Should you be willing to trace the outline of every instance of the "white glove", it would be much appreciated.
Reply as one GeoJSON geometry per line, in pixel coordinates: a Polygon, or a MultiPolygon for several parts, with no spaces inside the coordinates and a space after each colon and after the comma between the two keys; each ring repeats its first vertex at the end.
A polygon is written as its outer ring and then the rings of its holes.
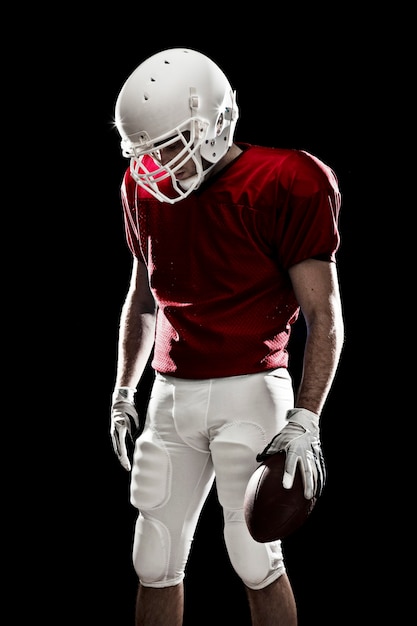
{"type": "Polygon", "coordinates": [[[269,456],[283,450],[287,453],[283,481],[284,488],[290,489],[293,485],[297,464],[300,468],[304,487],[304,495],[307,500],[321,495],[326,479],[326,467],[321,447],[318,415],[306,409],[300,408],[294,408],[287,412],[288,424],[271,441],[261,453],[257,455],[257,461],[262,462],[269,456]]]}
{"type": "Polygon", "coordinates": [[[127,387],[121,387],[114,390],[112,395],[111,420],[110,433],[114,450],[122,466],[129,472],[131,468],[131,464],[128,455],[126,440],[128,435],[132,442],[135,434],[139,427],[139,417],[134,402],[135,389],[127,387]]]}

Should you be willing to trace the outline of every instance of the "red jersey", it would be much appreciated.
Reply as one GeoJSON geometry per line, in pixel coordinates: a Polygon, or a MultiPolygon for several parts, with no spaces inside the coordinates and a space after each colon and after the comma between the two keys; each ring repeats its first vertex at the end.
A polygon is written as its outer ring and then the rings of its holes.
{"type": "Polygon", "coordinates": [[[206,181],[188,197],[175,204],[160,202],[136,184],[127,170],[121,187],[127,240],[131,252],[146,263],[152,292],[158,307],[153,366],[156,371],[185,378],[209,378],[247,374],[289,365],[287,347],[292,325],[300,314],[287,269],[309,257],[333,263],[339,244],[338,219],[341,199],[337,180],[332,170],[315,157],[303,151],[238,144],[244,152],[223,170],[206,181]]]}

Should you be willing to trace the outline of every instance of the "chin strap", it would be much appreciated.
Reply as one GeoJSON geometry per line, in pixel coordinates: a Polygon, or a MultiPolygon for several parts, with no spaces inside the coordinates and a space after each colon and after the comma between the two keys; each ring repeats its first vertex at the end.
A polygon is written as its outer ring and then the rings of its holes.
{"type": "MultiPolygon", "coordinates": [[[[208,174],[209,174],[216,164],[215,163],[210,165],[207,169],[203,169],[199,182],[198,179],[198,175],[195,175],[183,180],[176,182],[184,191],[188,191],[192,186],[194,190],[199,189],[200,186],[205,180],[208,174]],[[195,184],[197,180],[198,182],[195,184]]],[[[195,157],[201,161],[201,156],[196,154],[195,157]]]]}
{"type": "MultiPolygon", "coordinates": [[[[194,175],[186,179],[178,181],[177,179],[177,183],[183,190],[188,191],[195,183],[198,179],[198,175],[194,175]]],[[[199,185],[203,181],[203,176],[199,184],[193,188],[197,189],[199,185]]]]}

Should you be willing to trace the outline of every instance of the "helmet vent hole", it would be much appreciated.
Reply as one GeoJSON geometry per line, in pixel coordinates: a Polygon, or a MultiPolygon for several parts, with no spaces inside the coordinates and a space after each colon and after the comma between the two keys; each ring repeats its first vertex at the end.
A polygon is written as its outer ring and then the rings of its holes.
{"type": "Polygon", "coordinates": [[[146,93],[145,92],[143,96],[145,101],[148,101],[149,99],[149,95],[146,93]]]}

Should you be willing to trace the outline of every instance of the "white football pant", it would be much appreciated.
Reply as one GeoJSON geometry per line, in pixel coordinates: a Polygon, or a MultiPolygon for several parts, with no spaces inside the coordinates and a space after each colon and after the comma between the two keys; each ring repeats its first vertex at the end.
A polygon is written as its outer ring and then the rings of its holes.
{"type": "Polygon", "coordinates": [[[246,486],[250,477],[258,465],[255,457],[286,424],[286,412],[295,405],[292,382],[287,369],[282,368],[261,373],[231,377],[202,380],[189,380],[156,374],[148,408],[145,428],[135,445],[131,479],[131,502],[139,511],[135,532],[133,550],[133,563],[141,585],[158,588],[176,585],[182,581],[194,534],[201,511],[215,478],[218,496],[224,515],[224,538],[232,566],[245,585],[252,589],[262,589],[285,572],[280,541],[265,544],[254,541],[250,535],[245,522],[243,505],[246,486]]]}

